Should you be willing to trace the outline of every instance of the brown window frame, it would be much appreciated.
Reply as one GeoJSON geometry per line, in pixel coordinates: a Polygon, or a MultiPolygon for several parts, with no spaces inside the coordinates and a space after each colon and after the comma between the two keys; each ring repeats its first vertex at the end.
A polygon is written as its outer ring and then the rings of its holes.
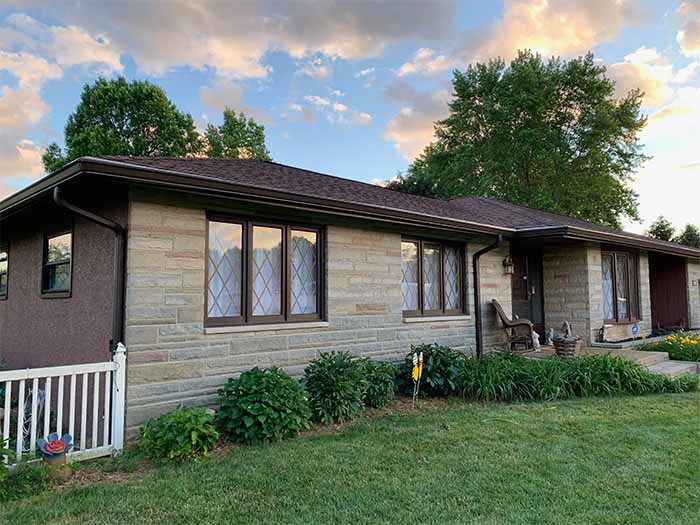
{"type": "Polygon", "coordinates": [[[284,221],[271,221],[238,217],[215,213],[207,213],[205,251],[206,257],[204,314],[205,327],[253,326],[258,325],[320,321],[325,320],[325,279],[326,275],[324,262],[325,244],[325,231],[323,227],[284,221]],[[212,317],[208,316],[209,280],[209,222],[219,222],[242,225],[242,256],[241,315],[228,317],[212,317]],[[280,315],[253,315],[253,227],[278,228],[282,230],[282,240],[281,311],[280,315]],[[313,232],[317,235],[316,248],[317,263],[316,268],[316,312],[312,314],[291,314],[292,301],[291,278],[291,243],[293,231],[313,232]]]}
{"type": "Polygon", "coordinates": [[[612,281],[613,309],[614,317],[611,319],[603,319],[606,324],[632,324],[642,320],[640,296],[639,257],[638,253],[622,250],[606,249],[601,251],[601,270],[603,257],[610,257],[612,261],[612,281]],[[626,258],[627,271],[625,274],[625,280],[626,296],[628,303],[628,319],[620,318],[618,299],[618,258],[626,258]]]}
{"type": "Polygon", "coordinates": [[[466,254],[466,244],[429,239],[425,239],[410,237],[402,237],[401,243],[415,243],[419,246],[417,252],[418,274],[418,310],[401,310],[404,318],[449,316],[464,315],[468,314],[467,285],[465,268],[466,254]],[[423,266],[424,245],[440,246],[440,265],[439,269],[440,297],[440,309],[425,310],[423,266]],[[459,275],[458,280],[460,287],[459,298],[461,307],[457,309],[447,309],[445,293],[445,251],[448,247],[457,249],[459,254],[459,275]]]}
{"type": "Polygon", "coordinates": [[[43,247],[40,289],[42,298],[50,299],[59,298],[70,298],[72,294],[72,284],[74,261],[74,247],[75,241],[74,226],[45,233],[43,239],[43,247]],[[50,239],[62,236],[70,233],[70,260],[67,262],[49,263],[48,258],[49,252],[48,248],[50,239]],[[68,264],[69,270],[68,289],[62,289],[54,290],[46,288],[49,267],[68,264]]]}
{"type": "Polygon", "coordinates": [[[7,269],[4,273],[6,277],[5,280],[6,282],[4,291],[0,291],[0,300],[4,300],[8,299],[9,285],[10,255],[9,246],[8,244],[0,244],[0,253],[5,253],[7,265],[7,269]]]}

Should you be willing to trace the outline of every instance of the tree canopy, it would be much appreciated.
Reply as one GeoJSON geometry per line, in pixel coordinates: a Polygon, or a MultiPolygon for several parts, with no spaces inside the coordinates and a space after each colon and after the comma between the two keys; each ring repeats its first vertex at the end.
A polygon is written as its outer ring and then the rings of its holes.
{"type": "Polygon", "coordinates": [[[242,113],[238,114],[227,106],[223,114],[223,122],[222,126],[208,125],[205,134],[208,145],[208,157],[254,158],[260,160],[272,160],[265,144],[265,137],[264,126],[256,123],[252,118],[248,118],[242,113]]]}
{"type": "Polygon", "coordinates": [[[675,228],[670,221],[668,221],[662,214],[652,223],[646,234],[651,237],[666,241],[672,241],[675,235],[675,228]]]}
{"type": "Polygon", "coordinates": [[[639,112],[643,94],[636,89],[619,100],[614,97],[615,83],[605,76],[605,68],[596,63],[592,54],[566,61],[554,57],[546,61],[538,54],[523,50],[508,66],[502,58],[471,65],[464,71],[454,71],[453,98],[449,105],[449,117],[436,123],[436,138],[410,166],[406,175],[388,186],[403,191],[445,198],[470,195],[491,197],[619,228],[622,217],[638,220],[637,196],[628,184],[632,173],[646,160],[638,140],[638,134],[647,121],[639,112]]]}
{"type": "Polygon", "coordinates": [[[190,114],[179,111],[173,102],[169,100],[162,88],[147,81],[128,81],[122,77],[114,79],[101,78],[84,86],[78,106],[68,118],[65,130],[65,150],[55,143],[50,144],[45,151],[42,158],[45,171],[50,172],[81,156],[125,155],[130,156],[163,156],[182,157],[207,155],[212,156],[249,157],[269,160],[270,156],[265,144],[264,127],[245,117],[242,113],[238,116],[230,109],[225,109],[223,126],[209,125],[204,135],[199,132],[190,114]]]}
{"type": "Polygon", "coordinates": [[[674,240],[678,243],[687,246],[695,248],[700,248],[700,229],[696,226],[691,224],[687,224],[684,229],[674,240]]]}
{"type": "Polygon", "coordinates": [[[146,81],[127,81],[124,77],[109,80],[100,77],[92,84],[85,85],[77,108],[68,118],[65,130],[65,152],[55,143],[50,145],[44,153],[43,159],[45,170],[52,171],[64,164],[82,156],[120,155],[141,156],[172,156],[181,157],[194,155],[202,152],[203,142],[190,115],[179,111],[160,87],[146,81]]]}

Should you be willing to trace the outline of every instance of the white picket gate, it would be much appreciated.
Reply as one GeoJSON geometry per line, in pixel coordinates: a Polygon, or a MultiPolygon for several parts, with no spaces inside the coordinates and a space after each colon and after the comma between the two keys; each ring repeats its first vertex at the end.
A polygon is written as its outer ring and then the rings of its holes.
{"type": "Polygon", "coordinates": [[[15,458],[4,458],[5,462],[20,462],[25,455],[30,459],[35,457],[37,439],[55,432],[61,436],[65,433],[72,435],[76,449],[69,454],[69,462],[108,455],[123,448],[125,404],[126,349],[121,343],[117,346],[112,360],[107,362],[20,370],[0,371],[0,386],[4,386],[4,405],[2,419],[2,443],[12,443],[15,458]]]}

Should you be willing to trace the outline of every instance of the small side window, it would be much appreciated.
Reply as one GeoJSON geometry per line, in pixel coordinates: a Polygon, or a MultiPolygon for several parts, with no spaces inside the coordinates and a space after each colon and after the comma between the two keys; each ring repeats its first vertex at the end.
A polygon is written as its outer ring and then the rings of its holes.
{"type": "Polygon", "coordinates": [[[6,299],[8,292],[8,283],[9,261],[9,257],[7,247],[3,246],[0,246],[0,299],[6,299]]]}
{"type": "Polygon", "coordinates": [[[42,292],[47,295],[54,294],[65,294],[70,293],[71,283],[72,249],[72,232],[65,232],[60,234],[46,237],[44,248],[44,261],[42,283],[42,292]]]}

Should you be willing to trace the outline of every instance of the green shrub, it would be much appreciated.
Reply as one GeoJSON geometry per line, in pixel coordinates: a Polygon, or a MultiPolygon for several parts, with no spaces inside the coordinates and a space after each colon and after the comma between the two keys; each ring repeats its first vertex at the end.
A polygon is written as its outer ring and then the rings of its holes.
{"type": "Polygon", "coordinates": [[[363,359],[361,363],[365,384],[365,389],[363,395],[363,401],[365,405],[374,408],[381,408],[385,406],[393,399],[396,386],[395,380],[397,371],[395,366],[391,363],[371,360],[372,359],[363,359]]]}
{"type": "Polygon", "coordinates": [[[58,477],[54,470],[41,462],[35,462],[31,463],[22,463],[11,469],[7,470],[4,479],[0,479],[0,501],[6,501],[38,494],[44,492],[57,482],[58,477]]]}
{"type": "Polygon", "coordinates": [[[679,332],[669,336],[662,340],[654,343],[649,343],[639,346],[638,349],[646,351],[667,352],[672,360],[689,361],[700,361],[700,334],[696,334],[684,332],[679,332]]]}
{"type": "Polygon", "coordinates": [[[649,372],[640,365],[623,357],[606,354],[590,356],[572,360],[563,360],[557,357],[533,360],[507,353],[486,354],[482,359],[468,358],[464,360],[459,381],[463,396],[469,399],[492,401],[504,401],[555,400],[576,397],[626,395],[639,395],[651,393],[684,392],[699,390],[700,378],[691,376],[671,378],[649,372]]]}
{"type": "Polygon", "coordinates": [[[219,423],[221,428],[236,440],[251,444],[280,440],[310,427],[310,412],[306,394],[297,381],[293,379],[281,370],[277,368],[262,370],[257,367],[249,371],[242,373],[238,379],[229,379],[224,388],[219,391],[220,397],[219,423]]]}
{"type": "Polygon", "coordinates": [[[363,407],[363,395],[366,389],[361,362],[346,352],[335,352],[331,353],[321,353],[320,357],[309,364],[304,373],[304,383],[309,394],[309,402],[313,419],[325,423],[341,422],[350,419],[359,413],[363,407]]]}
{"type": "Polygon", "coordinates": [[[398,385],[400,390],[406,394],[413,394],[413,384],[411,373],[413,365],[412,360],[413,353],[423,353],[423,369],[421,381],[420,392],[428,396],[443,397],[454,395],[459,395],[460,391],[459,379],[463,361],[467,358],[463,353],[452,349],[448,347],[435,344],[412,346],[412,352],[407,355],[405,361],[399,366],[398,385]]]}
{"type": "Polygon", "coordinates": [[[218,439],[218,433],[215,428],[213,414],[202,408],[179,408],[156,418],[150,419],[142,428],[139,442],[139,446],[152,457],[154,461],[163,463],[190,460],[197,461],[207,456],[214,447],[218,439]]]}

